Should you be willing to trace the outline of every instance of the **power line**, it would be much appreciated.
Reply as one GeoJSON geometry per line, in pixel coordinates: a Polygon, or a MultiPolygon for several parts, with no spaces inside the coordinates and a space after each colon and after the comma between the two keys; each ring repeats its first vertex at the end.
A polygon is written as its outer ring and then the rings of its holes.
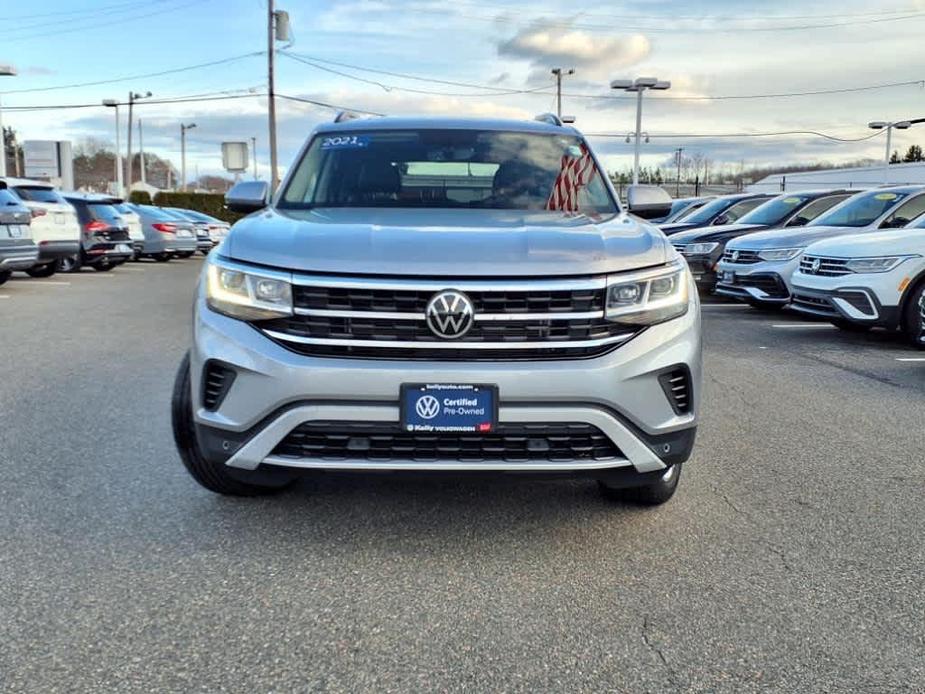
{"type": "MultiPolygon", "coordinates": [[[[649,20],[658,21],[673,20],[759,21],[774,21],[800,19],[857,18],[897,14],[905,14],[919,12],[920,8],[913,6],[907,6],[902,8],[855,13],[815,14],[789,15],[780,14],[770,15],[707,14],[695,15],[679,15],[674,13],[667,15],[644,15],[586,12],[580,9],[573,10],[574,14],[588,18],[605,18],[625,20],[649,20]]],[[[464,5],[470,7],[497,11],[499,6],[463,0],[454,0],[454,5],[464,5]]]]}
{"type": "MultiPolygon", "coordinates": [[[[489,85],[432,78],[329,60],[281,50],[280,53],[300,62],[325,71],[378,86],[388,91],[394,90],[437,95],[466,97],[497,96],[528,94],[556,94],[546,85],[532,89],[509,89],[494,87],[489,85]],[[327,68],[318,63],[361,71],[428,83],[441,84],[478,89],[490,90],[489,93],[450,93],[427,90],[415,90],[410,88],[384,84],[327,68]]],[[[817,90],[799,92],[741,95],[667,96],[659,96],[658,100],[683,101],[738,100],[780,98],[823,95],[858,92],[890,88],[912,86],[925,87],[925,79],[854,87],[817,90]]],[[[563,92],[563,96],[586,99],[634,100],[635,97],[568,92],[563,92]]]]}
{"type": "Polygon", "coordinates": [[[30,34],[21,35],[10,38],[4,37],[4,43],[10,43],[44,37],[56,39],[62,34],[70,33],[130,22],[154,16],[187,8],[210,0],[188,0],[183,4],[146,13],[103,22],[94,21],[92,24],[48,31],[44,30],[30,34]]]}
{"type": "Polygon", "coordinates": [[[128,5],[140,5],[151,4],[151,0],[132,0],[129,2],[123,2],[90,9],[66,10],[34,14],[26,15],[12,15],[4,14],[4,22],[13,22],[25,19],[30,19],[44,17],[54,17],[75,15],[93,13],[119,7],[124,7],[128,5]]]}
{"type": "Polygon", "coordinates": [[[373,111],[360,109],[353,107],[340,105],[307,98],[283,94],[277,92],[276,96],[287,100],[305,103],[337,111],[349,111],[362,114],[377,116],[384,116],[385,114],[373,111]]]}
{"type": "Polygon", "coordinates": [[[42,27],[44,29],[62,24],[70,24],[74,22],[83,22],[105,16],[132,12],[141,7],[170,2],[175,2],[179,0],[155,0],[143,1],[135,0],[135,2],[126,3],[109,9],[103,8],[87,9],[48,15],[42,21],[30,24],[21,24],[17,21],[6,30],[14,34],[26,29],[30,29],[42,27]],[[66,16],[77,14],[87,16],[66,16]]]}
{"type": "MultiPolygon", "coordinates": [[[[663,134],[649,134],[650,139],[734,139],[757,138],[787,136],[814,136],[841,143],[852,143],[866,141],[881,135],[883,131],[876,131],[872,134],[857,138],[843,138],[812,130],[795,130],[789,131],[746,133],[685,133],[663,134]]],[[[626,133],[589,132],[584,134],[588,137],[619,138],[626,138],[626,133]]]]}
{"type": "MultiPolygon", "coordinates": [[[[564,29],[581,29],[589,31],[629,31],[667,34],[708,32],[712,34],[725,33],[798,31],[827,28],[833,28],[857,25],[900,21],[925,17],[925,13],[910,10],[910,14],[876,18],[863,18],[842,22],[829,22],[767,27],[731,27],[713,26],[700,28],[696,27],[671,26],[671,22],[666,22],[670,17],[658,17],[659,24],[643,26],[623,24],[583,23],[567,20],[560,20],[541,17],[514,17],[507,15],[496,15],[491,17],[461,13],[453,13],[456,17],[492,23],[505,23],[519,26],[534,25],[545,28],[550,27],[564,29]]],[[[438,8],[416,7],[414,12],[447,15],[446,10],[438,8]]]]}
{"type": "Polygon", "coordinates": [[[246,58],[264,55],[266,51],[256,51],[213,61],[151,73],[140,74],[110,79],[78,83],[3,91],[4,95],[23,93],[35,93],[102,85],[157,77],[225,64],[246,58]]]}

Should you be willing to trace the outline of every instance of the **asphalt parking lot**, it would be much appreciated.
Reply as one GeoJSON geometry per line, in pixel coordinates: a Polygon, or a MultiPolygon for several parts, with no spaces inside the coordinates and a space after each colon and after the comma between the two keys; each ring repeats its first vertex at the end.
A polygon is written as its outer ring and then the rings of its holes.
{"type": "Polygon", "coordinates": [[[144,263],[40,281],[15,278],[0,288],[0,462],[0,689],[7,691],[329,691],[925,692],[925,471],[925,357],[885,334],[852,335],[797,317],[717,303],[705,306],[705,401],[698,445],[674,500],[651,511],[606,503],[590,482],[512,482],[325,477],[273,498],[223,499],[198,488],[182,468],[172,442],[168,406],[174,373],[188,341],[191,297],[200,259],[162,264],[144,263]]]}

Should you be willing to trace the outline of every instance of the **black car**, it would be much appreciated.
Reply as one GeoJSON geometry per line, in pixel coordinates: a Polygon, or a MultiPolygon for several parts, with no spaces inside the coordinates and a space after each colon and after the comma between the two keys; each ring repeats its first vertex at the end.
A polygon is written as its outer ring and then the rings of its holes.
{"type": "Polygon", "coordinates": [[[669,236],[679,232],[702,227],[732,224],[738,221],[745,215],[774,196],[769,193],[740,193],[716,198],[690,213],[685,215],[673,223],[659,225],[660,229],[669,236]]]}
{"type": "Polygon", "coordinates": [[[14,270],[29,270],[36,264],[39,252],[29,232],[29,228],[32,216],[29,209],[23,205],[17,197],[4,188],[0,188],[0,284],[6,283],[14,270]]]}
{"type": "Polygon", "coordinates": [[[659,225],[666,224],[674,222],[698,209],[715,197],[712,196],[695,197],[677,198],[673,200],[670,212],[664,217],[649,220],[651,223],[659,225]]]}
{"type": "Polygon", "coordinates": [[[751,233],[780,228],[804,226],[824,212],[855,194],[858,190],[826,190],[822,191],[801,191],[783,194],[765,202],[741,218],[738,223],[681,231],[671,236],[671,243],[686,259],[699,288],[706,292],[713,292],[717,279],[715,269],[729,240],[751,233]]]}
{"type": "Polygon", "coordinates": [[[81,227],[81,247],[78,255],[60,260],[60,270],[64,272],[74,272],[84,265],[88,265],[99,271],[107,271],[131,258],[133,253],[128,227],[126,223],[114,206],[111,197],[102,195],[69,193],[64,195],[65,200],[75,207],[81,227]]]}

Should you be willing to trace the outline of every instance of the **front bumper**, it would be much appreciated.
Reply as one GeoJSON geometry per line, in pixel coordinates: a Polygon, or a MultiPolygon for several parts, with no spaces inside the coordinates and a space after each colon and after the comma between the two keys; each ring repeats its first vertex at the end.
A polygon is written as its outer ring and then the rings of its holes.
{"type": "Polygon", "coordinates": [[[687,315],[647,329],[613,351],[591,360],[516,362],[432,362],[306,357],[283,348],[247,324],[210,311],[200,295],[196,304],[191,369],[194,422],[202,453],[235,469],[252,470],[264,465],[314,469],[566,473],[622,469],[636,473],[652,473],[688,459],[694,441],[700,396],[701,356],[699,303],[693,291],[687,315]],[[273,454],[275,447],[298,425],[312,421],[398,423],[400,387],[402,383],[489,383],[499,386],[499,424],[572,422],[597,426],[620,450],[620,457],[605,461],[587,460],[517,463],[501,461],[463,462],[453,459],[372,461],[365,459],[282,458],[273,454]],[[213,359],[235,372],[234,381],[216,410],[203,408],[201,386],[206,363],[213,359]],[[677,367],[689,369],[691,411],[676,414],[658,377],[677,367]]]}
{"type": "Polygon", "coordinates": [[[895,272],[861,276],[854,274],[832,277],[795,273],[793,281],[793,309],[802,313],[832,320],[841,320],[859,324],[892,329],[899,327],[901,313],[899,304],[902,297],[898,289],[905,272],[900,270],[895,272]],[[867,287],[861,284],[862,279],[867,280],[867,287]]]}
{"type": "Polygon", "coordinates": [[[717,276],[716,293],[748,301],[769,305],[788,305],[791,300],[791,278],[799,263],[798,257],[789,261],[781,262],[773,262],[763,261],[751,264],[742,264],[720,261],[717,267],[717,276]],[[733,273],[731,279],[728,273],[733,273]]]}
{"type": "Polygon", "coordinates": [[[37,264],[39,255],[38,247],[30,240],[23,242],[17,242],[13,244],[0,246],[0,271],[4,272],[18,270],[26,270],[31,268],[37,264]]]}
{"type": "Polygon", "coordinates": [[[76,240],[72,241],[42,241],[38,244],[39,254],[39,263],[43,263],[47,261],[54,261],[63,258],[74,256],[80,251],[80,242],[76,240]]]}
{"type": "Polygon", "coordinates": [[[718,276],[714,268],[716,267],[716,262],[711,256],[684,256],[687,262],[698,289],[702,293],[712,293],[716,286],[718,276]]]}

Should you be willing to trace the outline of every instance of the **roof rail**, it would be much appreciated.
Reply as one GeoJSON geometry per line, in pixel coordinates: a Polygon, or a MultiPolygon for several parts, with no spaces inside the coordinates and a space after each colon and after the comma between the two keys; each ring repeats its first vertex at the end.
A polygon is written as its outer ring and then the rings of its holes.
{"type": "Polygon", "coordinates": [[[537,115],[533,120],[545,123],[551,125],[560,126],[563,124],[561,119],[555,114],[551,113],[545,113],[537,115]]]}
{"type": "Polygon", "coordinates": [[[337,123],[362,118],[359,114],[348,110],[338,111],[333,122],[337,123]]]}

